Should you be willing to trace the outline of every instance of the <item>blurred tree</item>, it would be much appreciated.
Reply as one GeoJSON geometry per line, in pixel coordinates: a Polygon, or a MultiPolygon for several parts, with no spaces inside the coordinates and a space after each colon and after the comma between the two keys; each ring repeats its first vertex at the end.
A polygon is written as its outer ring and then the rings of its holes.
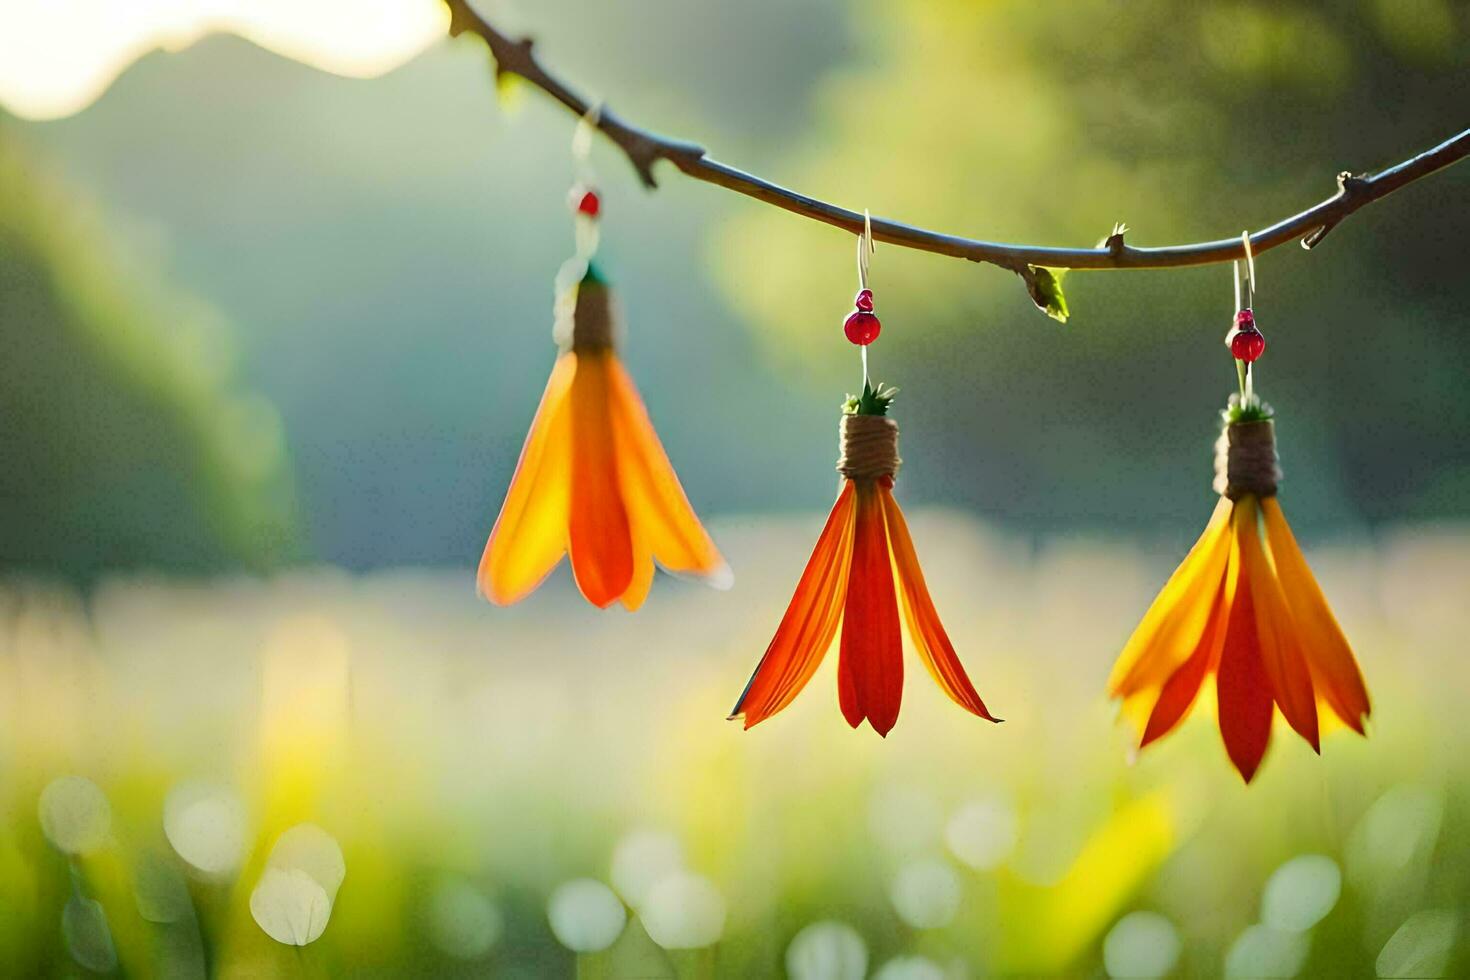
{"type": "MultiPolygon", "coordinates": [[[[1169,244],[1228,237],[1287,216],[1331,194],[1337,170],[1374,170],[1435,144],[1463,127],[1470,99],[1468,7],[1431,0],[1337,4],[1213,1],[1186,6],[1154,0],[1124,5],[1090,0],[1065,6],[914,2],[858,4],[869,54],[831,75],[815,100],[816,125],[776,159],[755,163],[762,174],[840,204],[958,234],[1037,244],[1094,245],[1121,219],[1135,245],[1169,244]]],[[[873,351],[876,376],[899,385],[914,489],[1022,523],[1152,527],[1198,510],[1209,497],[1209,444],[1234,372],[1220,341],[1229,325],[1231,290],[1228,268],[1071,275],[1066,283],[1074,319],[1065,327],[1036,315],[1015,277],[998,270],[880,246],[872,273],[886,332],[873,351]]],[[[1466,514],[1470,474],[1460,435],[1470,420],[1464,370],[1470,346],[1461,311],[1469,296],[1458,245],[1470,232],[1470,166],[1442,173],[1345,223],[1316,253],[1285,247],[1261,258],[1260,320],[1271,347],[1260,366],[1260,389],[1280,410],[1287,488],[1308,520],[1335,523],[1466,514]]],[[[714,237],[715,273],[778,358],[814,384],[852,387],[856,363],[837,329],[855,287],[849,235],[769,209],[751,207],[714,237]]]]}
{"type": "Polygon", "coordinates": [[[160,278],[136,255],[108,255],[99,245],[108,238],[98,218],[38,166],[6,128],[0,128],[0,383],[0,570],[40,571],[85,580],[109,569],[143,566],[198,571],[241,563],[257,566],[298,555],[293,496],[278,418],[268,401],[233,388],[227,335],[216,314],[197,299],[155,286],[160,278]]]}

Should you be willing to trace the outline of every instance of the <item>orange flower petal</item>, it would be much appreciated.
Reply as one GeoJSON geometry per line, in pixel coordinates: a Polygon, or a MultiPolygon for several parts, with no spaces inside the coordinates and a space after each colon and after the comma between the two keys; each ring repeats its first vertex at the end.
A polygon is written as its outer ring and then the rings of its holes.
{"type": "Polygon", "coordinates": [[[1256,615],[1258,640],[1264,669],[1271,682],[1274,698],[1288,722],[1316,751],[1320,751],[1315,697],[1310,671],[1302,652],[1295,625],[1275,573],[1264,554],[1257,526],[1257,505],[1255,497],[1247,497],[1238,502],[1234,519],[1237,541],[1241,549],[1243,582],[1248,583],[1256,615]]]}
{"type": "Polygon", "coordinates": [[[845,481],[775,635],[731,713],[731,719],[743,716],[746,730],[786,707],[809,681],[833,641],[842,612],[853,549],[855,504],[855,490],[851,481],[845,481]]]}
{"type": "Polygon", "coordinates": [[[883,506],[876,483],[858,484],[851,574],[848,578],[841,637],[838,680],[840,705],[845,718],[855,729],[865,717],[880,735],[886,735],[896,722],[901,702],[903,671],[901,634],[883,506]]]}
{"type": "Polygon", "coordinates": [[[692,509],[652,425],[634,384],[618,360],[611,358],[608,369],[612,402],[613,426],[617,439],[624,498],[633,524],[647,539],[655,557],[668,571],[699,576],[720,587],[729,587],[730,571],[692,509]]]}
{"type": "Polygon", "coordinates": [[[1140,740],[1140,749],[1169,733],[1188,713],[1206,676],[1217,667],[1225,637],[1230,607],[1227,595],[1226,581],[1222,578],[1206,628],[1191,656],[1165,683],[1152,709],[1140,740]]]}
{"type": "Polygon", "coordinates": [[[639,609],[649,595],[655,572],[654,565],[650,551],[643,543],[635,538],[633,548],[634,572],[628,588],[620,598],[621,603],[630,613],[639,609]]]}
{"type": "Polygon", "coordinates": [[[1148,688],[1160,688],[1191,655],[1205,629],[1229,556],[1229,520],[1232,508],[1231,502],[1222,496],[1200,538],[1167,582],[1132,635],[1115,665],[1109,681],[1111,696],[1127,698],[1148,688]]]}
{"type": "Polygon", "coordinates": [[[911,640],[934,680],[949,697],[965,709],[989,721],[999,721],[990,714],[968,678],[940,621],[927,588],[907,524],[895,499],[887,486],[880,485],[879,489],[895,568],[902,591],[904,612],[911,640]]]}
{"type": "Polygon", "coordinates": [[[1252,779],[1269,744],[1273,711],[1270,681],[1263,667],[1257,633],[1257,623],[1251,591],[1242,574],[1240,549],[1237,544],[1231,551],[1227,582],[1227,595],[1230,601],[1229,616],[1216,679],[1219,727],[1229,756],[1247,784],[1252,779]]]}
{"type": "Polygon", "coordinates": [[[566,534],[570,489],[570,417],[565,404],[575,371],[575,358],[564,354],[557,359],[524,444],[502,508],[482,554],[477,576],[479,591],[491,601],[502,605],[517,602],[536,588],[566,553],[566,534]]]}
{"type": "Polygon", "coordinates": [[[582,352],[571,355],[578,359],[570,393],[570,410],[572,435],[570,512],[568,530],[568,548],[576,582],[585,599],[602,609],[623,596],[632,582],[634,570],[631,532],[622,497],[610,411],[609,363],[615,358],[610,352],[582,352]]]}
{"type": "Polygon", "coordinates": [[[1266,498],[1262,503],[1267,541],[1286,600],[1301,637],[1301,643],[1317,690],[1335,714],[1346,724],[1360,734],[1364,733],[1363,720],[1371,711],[1368,693],[1353,653],[1301,551],[1275,498],[1266,498]]]}

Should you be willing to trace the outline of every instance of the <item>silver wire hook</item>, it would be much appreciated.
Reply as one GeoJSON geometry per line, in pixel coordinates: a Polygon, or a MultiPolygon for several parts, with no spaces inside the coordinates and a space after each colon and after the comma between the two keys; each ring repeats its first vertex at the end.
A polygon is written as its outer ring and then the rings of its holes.
{"type": "Polygon", "coordinates": [[[867,289],[870,264],[870,258],[876,248],[872,235],[870,212],[865,207],[864,212],[864,228],[859,236],[857,246],[857,259],[860,288],[867,289]]]}
{"type": "Polygon", "coordinates": [[[574,158],[580,161],[586,161],[590,155],[593,135],[599,125],[604,102],[600,99],[593,102],[584,114],[580,117],[574,130],[571,147],[574,158]]]}
{"type": "Polygon", "coordinates": [[[1247,270],[1246,278],[1245,301],[1242,305],[1241,273],[1240,260],[1234,260],[1233,265],[1235,292],[1235,306],[1237,311],[1244,309],[1254,309],[1254,293],[1256,286],[1256,270],[1254,265],[1253,252],[1248,231],[1243,231],[1242,236],[1243,249],[1247,270]]]}

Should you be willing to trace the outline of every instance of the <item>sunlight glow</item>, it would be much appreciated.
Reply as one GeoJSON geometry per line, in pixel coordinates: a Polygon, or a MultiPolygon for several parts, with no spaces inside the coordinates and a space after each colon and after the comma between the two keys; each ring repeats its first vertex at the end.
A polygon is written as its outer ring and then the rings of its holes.
{"type": "Polygon", "coordinates": [[[332,771],[344,752],[350,718],[350,655],[348,638],[334,622],[322,616],[304,615],[282,620],[270,634],[263,648],[260,720],[261,753],[264,766],[267,822],[309,814],[325,774],[332,771]]]}
{"type": "Polygon", "coordinates": [[[399,66],[445,34],[447,9],[435,0],[131,0],[126,4],[107,0],[0,0],[0,104],[21,117],[40,120],[74,114],[92,103],[132,63],[152,50],[180,51],[210,33],[234,33],[276,53],[327,71],[355,77],[374,77],[399,66]]]}

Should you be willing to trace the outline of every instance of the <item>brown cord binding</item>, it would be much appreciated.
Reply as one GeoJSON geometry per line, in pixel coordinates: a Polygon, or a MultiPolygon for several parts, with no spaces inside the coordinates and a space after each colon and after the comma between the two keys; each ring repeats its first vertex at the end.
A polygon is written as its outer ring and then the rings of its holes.
{"type": "Polygon", "coordinates": [[[898,427],[895,421],[888,417],[872,415],[843,414],[840,425],[840,455],[836,468],[847,479],[859,481],[874,481],[882,477],[895,477],[901,462],[898,453],[898,427]]]}
{"type": "Polygon", "coordinates": [[[558,322],[553,334],[563,346],[580,353],[602,352],[613,348],[617,321],[611,291],[607,286],[599,282],[585,281],[577,285],[572,303],[560,303],[558,322]],[[566,309],[571,306],[569,318],[566,309]]]}
{"type": "Polygon", "coordinates": [[[1234,501],[1249,495],[1259,498],[1275,496],[1281,476],[1274,440],[1274,422],[1270,419],[1226,424],[1216,444],[1214,491],[1234,501]]]}

